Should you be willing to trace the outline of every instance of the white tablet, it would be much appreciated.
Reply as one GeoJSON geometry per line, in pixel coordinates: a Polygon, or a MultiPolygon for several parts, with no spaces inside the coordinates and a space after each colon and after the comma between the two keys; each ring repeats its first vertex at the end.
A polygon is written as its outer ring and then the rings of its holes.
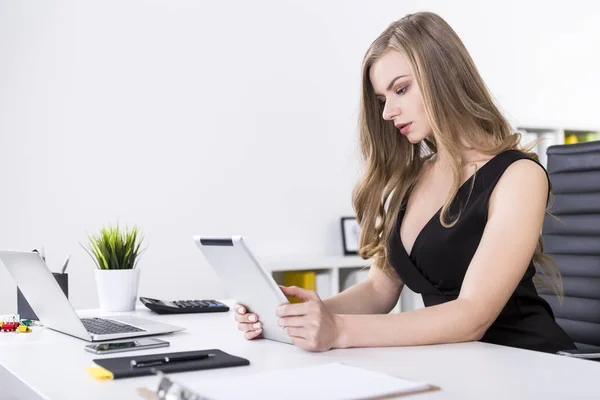
{"type": "Polygon", "coordinates": [[[194,241],[203,254],[222,281],[229,292],[240,303],[246,306],[249,311],[257,314],[259,319],[263,326],[262,336],[268,339],[291,344],[291,338],[283,332],[281,327],[277,323],[276,309],[279,305],[290,303],[269,272],[262,267],[247,246],[242,236],[215,237],[193,236],[194,241]]]}

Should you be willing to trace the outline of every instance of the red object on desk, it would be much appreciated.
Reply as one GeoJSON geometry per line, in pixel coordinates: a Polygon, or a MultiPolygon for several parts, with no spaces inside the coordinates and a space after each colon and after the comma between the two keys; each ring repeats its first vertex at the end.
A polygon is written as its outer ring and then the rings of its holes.
{"type": "Polygon", "coordinates": [[[10,331],[16,331],[19,325],[20,325],[19,322],[6,322],[1,326],[1,330],[5,332],[10,331]]]}

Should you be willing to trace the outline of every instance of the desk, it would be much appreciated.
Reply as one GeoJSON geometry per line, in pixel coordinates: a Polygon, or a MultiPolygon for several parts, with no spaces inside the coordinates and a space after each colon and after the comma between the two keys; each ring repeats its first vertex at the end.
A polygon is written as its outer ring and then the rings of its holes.
{"type": "MultiPolygon", "coordinates": [[[[134,313],[126,313],[187,327],[187,331],[160,336],[171,343],[170,351],[216,348],[250,360],[251,366],[223,369],[180,373],[173,375],[184,380],[243,375],[262,371],[332,362],[339,362],[384,372],[409,379],[425,381],[440,386],[442,391],[425,393],[408,397],[421,400],[442,399],[547,399],[598,398],[600,394],[600,362],[582,360],[477,342],[417,347],[340,349],[322,353],[307,352],[294,346],[265,340],[246,341],[236,328],[233,313],[165,315],[156,315],[142,306],[134,313]]],[[[135,388],[143,386],[155,389],[159,379],[154,376],[108,381],[95,381],[84,368],[93,365],[92,359],[99,356],[84,351],[85,341],[40,327],[36,327],[30,334],[0,333],[0,389],[10,388],[16,399],[78,400],[83,399],[137,399],[135,388]]],[[[138,352],[128,352],[132,355],[158,353],[168,350],[161,348],[138,352]]],[[[98,311],[84,311],[81,316],[101,315],[98,311]]],[[[118,357],[127,353],[118,353],[102,357],[118,357]]]]}

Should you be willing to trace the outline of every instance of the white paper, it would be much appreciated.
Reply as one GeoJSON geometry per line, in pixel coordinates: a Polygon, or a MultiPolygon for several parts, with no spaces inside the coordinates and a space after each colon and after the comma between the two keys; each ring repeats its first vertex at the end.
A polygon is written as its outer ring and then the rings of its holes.
{"type": "Polygon", "coordinates": [[[241,377],[213,379],[207,382],[178,382],[197,394],[212,400],[260,400],[271,399],[304,400],[324,399],[331,400],[364,399],[388,395],[406,393],[428,389],[430,385],[423,382],[414,382],[399,378],[383,373],[337,363],[330,363],[315,366],[287,369],[251,374],[241,377]]]}

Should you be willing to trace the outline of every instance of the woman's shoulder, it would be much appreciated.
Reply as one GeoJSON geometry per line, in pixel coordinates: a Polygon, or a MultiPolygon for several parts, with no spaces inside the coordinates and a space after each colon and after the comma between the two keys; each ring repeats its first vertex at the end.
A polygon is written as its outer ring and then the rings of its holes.
{"type": "Polygon", "coordinates": [[[491,195],[495,197],[509,195],[527,196],[531,191],[538,190],[549,195],[550,182],[546,170],[535,158],[528,154],[516,149],[509,149],[496,154],[479,169],[475,184],[475,189],[476,193],[480,193],[481,198],[489,199],[491,195]]]}
{"type": "Polygon", "coordinates": [[[503,152],[498,155],[504,162],[506,171],[511,170],[513,174],[518,173],[522,173],[528,176],[537,176],[548,180],[548,176],[546,168],[541,164],[537,156],[532,153],[527,153],[518,149],[510,149],[503,152]]]}
{"type": "Polygon", "coordinates": [[[540,163],[539,158],[536,154],[531,152],[527,152],[523,150],[517,149],[508,149],[498,153],[497,157],[501,159],[505,162],[511,163],[523,159],[532,161],[544,170],[546,168],[540,163]]]}
{"type": "Polygon", "coordinates": [[[543,175],[547,175],[546,169],[539,161],[537,157],[531,153],[527,153],[518,149],[509,149],[499,153],[491,158],[488,162],[490,165],[490,170],[495,170],[499,179],[508,169],[515,170],[521,170],[526,173],[532,173],[536,174],[543,173],[543,175]]]}
{"type": "Polygon", "coordinates": [[[502,192],[506,195],[521,195],[537,191],[547,194],[550,189],[550,181],[546,169],[533,157],[519,150],[512,149],[499,154],[498,168],[494,192],[502,192]]]}

